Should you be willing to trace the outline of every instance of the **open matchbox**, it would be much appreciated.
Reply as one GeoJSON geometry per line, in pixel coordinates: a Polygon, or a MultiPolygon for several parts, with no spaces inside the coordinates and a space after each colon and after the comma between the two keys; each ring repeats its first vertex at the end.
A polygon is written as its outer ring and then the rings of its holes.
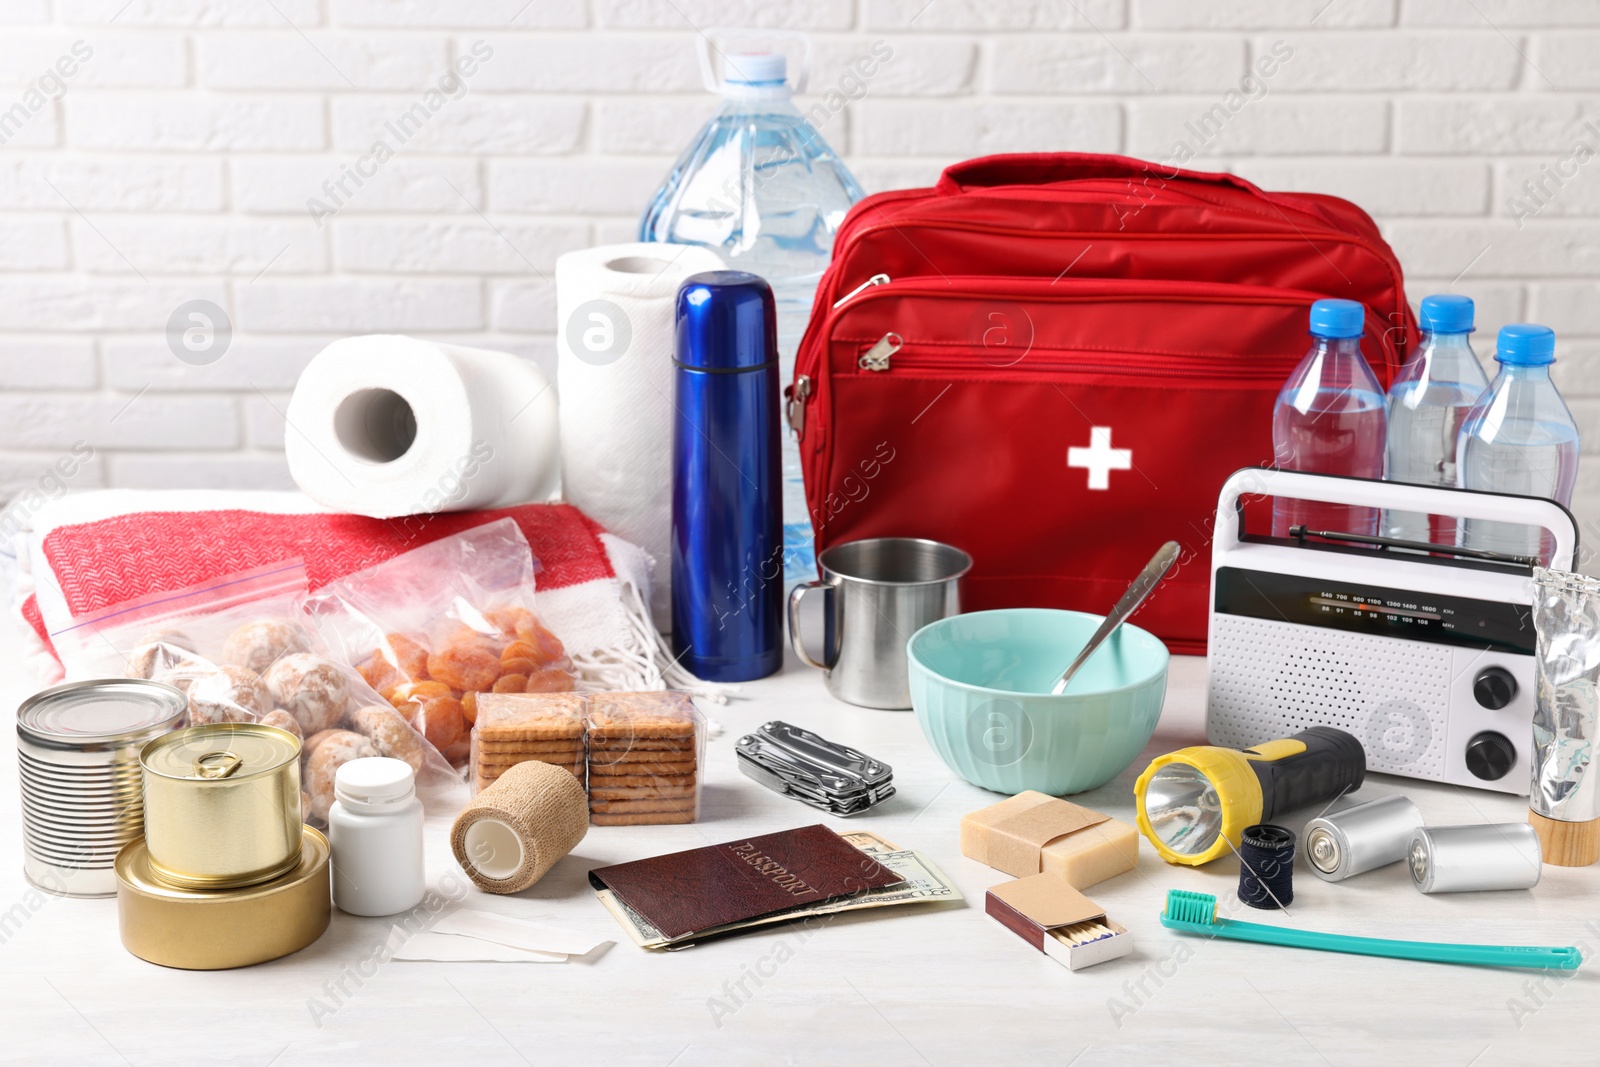
{"type": "Polygon", "coordinates": [[[1036,949],[1075,971],[1130,954],[1134,946],[1126,928],[1106,918],[1105,910],[1058,877],[1046,872],[994,886],[986,894],[986,912],[1036,949]]]}

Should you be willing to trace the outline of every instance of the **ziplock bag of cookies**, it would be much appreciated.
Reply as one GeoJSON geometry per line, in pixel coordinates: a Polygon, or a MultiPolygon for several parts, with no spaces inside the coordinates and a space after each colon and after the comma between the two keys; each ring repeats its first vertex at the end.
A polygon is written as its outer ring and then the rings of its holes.
{"type": "Polygon", "coordinates": [[[706,721],[687,692],[650,692],[594,693],[587,696],[585,713],[588,792],[591,824],[599,825],[638,825],[688,823],[698,818],[706,729],[706,721]]]}
{"type": "Polygon", "coordinates": [[[256,721],[288,731],[302,740],[302,783],[306,820],[321,825],[332,803],[334,774],[343,762],[364,756],[391,756],[412,766],[423,803],[445,809],[461,800],[460,780],[443,756],[355,671],[327,648],[304,607],[308,584],[303,564],[297,560],[268,565],[178,590],[164,591],[107,607],[54,638],[69,678],[121,676],[153,679],[173,685],[188,695],[188,725],[256,721]]]}
{"type": "Polygon", "coordinates": [[[458,767],[470,757],[470,732],[482,693],[568,692],[575,688],[573,666],[560,639],[541,623],[534,610],[536,559],[515,520],[497,520],[433,542],[326,585],[308,600],[309,607],[341,656],[458,767]]]}

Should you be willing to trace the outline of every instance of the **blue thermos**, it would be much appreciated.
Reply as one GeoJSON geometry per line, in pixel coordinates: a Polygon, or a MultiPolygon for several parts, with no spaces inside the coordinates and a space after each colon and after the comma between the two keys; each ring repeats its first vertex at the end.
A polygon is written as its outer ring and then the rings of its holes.
{"type": "Polygon", "coordinates": [[[742,271],[714,271],[689,276],[677,293],[673,454],[672,645],[679,662],[699,678],[719,682],[748,681],[775,673],[782,665],[783,554],[781,501],[779,376],[774,296],[766,280],[742,271]]]}

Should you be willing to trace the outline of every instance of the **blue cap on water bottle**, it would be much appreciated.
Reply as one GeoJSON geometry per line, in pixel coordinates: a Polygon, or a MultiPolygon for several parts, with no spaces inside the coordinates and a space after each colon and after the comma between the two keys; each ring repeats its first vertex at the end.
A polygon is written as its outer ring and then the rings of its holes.
{"type": "Polygon", "coordinates": [[[1420,306],[1419,323],[1422,331],[1445,334],[1469,333],[1474,331],[1475,305],[1471,298],[1453,294],[1440,294],[1423,297],[1420,306]]]}
{"type": "Polygon", "coordinates": [[[1502,327],[1498,333],[1495,359],[1500,363],[1517,366],[1540,366],[1554,363],[1555,334],[1549,327],[1533,324],[1513,324],[1502,327]]]}
{"type": "Polygon", "coordinates": [[[1322,299],[1314,302],[1310,310],[1310,333],[1318,337],[1332,339],[1357,338],[1363,334],[1365,318],[1363,305],[1356,301],[1341,299],[1322,299]]]}

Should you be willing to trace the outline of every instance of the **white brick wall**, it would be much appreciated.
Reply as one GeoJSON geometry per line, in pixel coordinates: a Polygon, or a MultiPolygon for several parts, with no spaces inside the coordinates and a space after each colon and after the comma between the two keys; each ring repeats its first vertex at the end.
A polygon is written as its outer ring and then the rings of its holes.
{"type": "MultiPolygon", "coordinates": [[[[400,330],[511,350],[549,365],[554,349],[554,294],[546,276],[561,251],[631,237],[645,200],[711,108],[693,57],[697,29],[738,24],[808,31],[817,49],[808,107],[877,39],[888,41],[895,56],[825,129],[869,191],[932,181],[944,164],[984,152],[1075,149],[1159,157],[1281,40],[1294,50],[1194,164],[1237,171],[1266,187],[1335,192],[1376,215],[1405,263],[1413,299],[1451,285],[1478,298],[1483,341],[1502,323],[1528,317],[1555,326],[1562,340],[1557,374],[1584,426],[1588,453],[1600,455],[1600,159],[1583,165],[1533,218],[1520,223],[1507,201],[1587,139],[1600,151],[1600,6],[1593,0],[726,0],[70,0],[0,2],[0,115],[67,57],[73,72],[0,145],[0,494],[31,482],[77,439],[97,450],[75,485],[285,485],[282,413],[300,367],[326,342],[349,331],[400,330]],[[441,108],[359,189],[345,175],[480,40],[494,51],[464,79],[469,90],[441,108]],[[174,308],[199,297],[225,306],[237,332],[223,360],[201,368],[173,358],[163,332],[174,308]],[[306,208],[313,196],[339,210],[319,221],[306,208]]],[[[1577,509],[1600,537],[1600,459],[1586,460],[1577,509]]]]}

